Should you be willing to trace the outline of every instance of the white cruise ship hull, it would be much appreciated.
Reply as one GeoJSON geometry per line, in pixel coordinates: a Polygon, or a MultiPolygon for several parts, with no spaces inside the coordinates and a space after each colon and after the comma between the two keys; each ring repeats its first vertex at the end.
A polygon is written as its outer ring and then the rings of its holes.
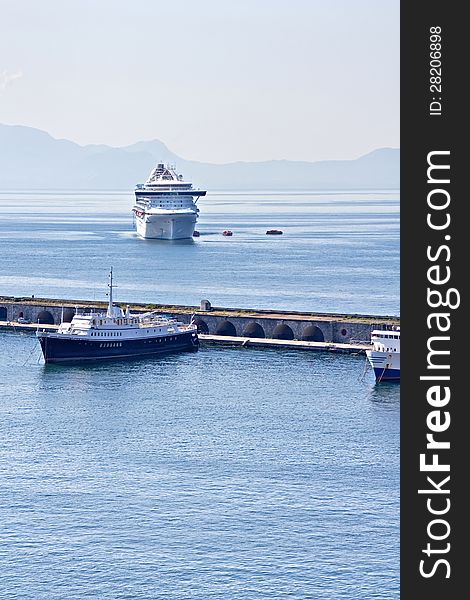
{"type": "Polygon", "coordinates": [[[369,361],[374,370],[375,375],[377,382],[386,381],[400,381],[400,353],[396,352],[392,352],[372,350],[367,350],[366,354],[369,361]]]}
{"type": "Polygon", "coordinates": [[[192,238],[197,220],[197,213],[190,213],[180,214],[174,213],[157,215],[148,213],[141,216],[136,215],[135,220],[137,233],[141,238],[150,239],[175,240],[192,238]]]}

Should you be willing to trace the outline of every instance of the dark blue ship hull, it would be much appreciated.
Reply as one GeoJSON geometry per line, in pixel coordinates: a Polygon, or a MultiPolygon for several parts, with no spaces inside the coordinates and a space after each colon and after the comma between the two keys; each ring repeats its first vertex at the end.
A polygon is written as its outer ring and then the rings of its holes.
{"type": "Polygon", "coordinates": [[[392,369],[386,368],[386,369],[375,367],[374,368],[375,375],[378,382],[386,382],[384,381],[391,382],[400,382],[400,369],[392,369]]]}
{"type": "Polygon", "coordinates": [[[139,339],[130,339],[110,340],[83,338],[78,337],[70,338],[62,334],[38,333],[39,340],[44,357],[46,363],[68,363],[88,361],[96,361],[108,359],[117,359],[152,356],[176,352],[197,351],[199,346],[199,341],[196,333],[191,332],[139,339]]]}

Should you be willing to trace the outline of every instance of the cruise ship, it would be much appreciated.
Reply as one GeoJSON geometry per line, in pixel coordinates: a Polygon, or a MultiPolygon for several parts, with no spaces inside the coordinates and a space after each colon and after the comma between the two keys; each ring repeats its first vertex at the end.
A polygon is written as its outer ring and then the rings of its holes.
{"type": "Polygon", "coordinates": [[[109,301],[106,313],[91,312],[86,314],[75,314],[71,322],[62,322],[57,331],[53,332],[38,329],[36,333],[46,363],[67,363],[159,355],[172,352],[197,351],[199,344],[196,325],[191,324],[187,325],[154,312],[148,312],[144,314],[131,314],[128,306],[125,310],[113,304],[113,277],[111,269],[109,288],[109,301]]]}
{"type": "Polygon", "coordinates": [[[372,330],[371,337],[372,349],[366,351],[367,357],[374,370],[375,376],[377,382],[386,381],[400,381],[400,327],[390,330],[372,330]]]}
{"type": "Polygon", "coordinates": [[[191,182],[185,182],[182,175],[178,174],[174,166],[162,163],[158,163],[144,184],[138,184],[135,189],[135,196],[136,200],[133,210],[136,230],[138,235],[143,238],[173,240],[192,238],[199,211],[196,204],[198,198],[205,195],[206,191],[193,188],[191,182]]]}

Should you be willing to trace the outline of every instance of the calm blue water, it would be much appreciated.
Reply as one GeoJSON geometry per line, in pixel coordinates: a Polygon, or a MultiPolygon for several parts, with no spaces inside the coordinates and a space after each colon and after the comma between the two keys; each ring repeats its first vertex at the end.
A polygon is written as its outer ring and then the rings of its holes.
{"type": "MultiPolygon", "coordinates": [[[[363,357],[287,351],[203,347],[200,352],[145,360],[72,368],[43,365],[34,335],[0,331],[0,598],[36,600],[195,599],[245,600],[281,598],[331,600],[399,599],[399,385],[376,385],[363,357]]],[[[202,297],[218,305],[398,314],[398,195],[214,195],[201,202],[200,237],[188,244],[136,240],[128,210],[132,199],[124,195],[4,195],[0,195],[0,294],[103,298],[109,265],[114,266],[120,300],[197,304],[202,297]],[[267,228],[282,228],[285,235],[273,239],[264,234],[267,228]],[[231,239],[219,235],[225,227],[235,231],[231,239]]]]}
{"type": "Polygon", "coordinates": [[[115,270],[117,300],[196,305],[205,297],[216,306],[399,315],[399,193],[369,192],[361,194],[211,194],[200,200],[199,239],[173,242],[138,239],[135,235],[130,211],[133,201],[132,194],[0,194],[0,254],[3,260],[0,275],[0,295],[38,296],[104,300],[109,266],[115,270]],[[283,229],[283,236],[265,236],[266,229],[283,229]],[[231,229],[235,234],[229,239],[220,234],[225,229],[231,229]]]}
{"type": "Polygon", "coordinates": [[[70,368],[38,365],[34,335],[4,333],[0,333],[0,414],[0,547],[1,597],[43,600],[142,598],[252,599],[265,598],[383,600],[398,599],[399,507],[399,386],[374,385],[370,370],[362,380],[364,357],[268,350],[203,348],[200,352],[150,360],[70,368]]]}

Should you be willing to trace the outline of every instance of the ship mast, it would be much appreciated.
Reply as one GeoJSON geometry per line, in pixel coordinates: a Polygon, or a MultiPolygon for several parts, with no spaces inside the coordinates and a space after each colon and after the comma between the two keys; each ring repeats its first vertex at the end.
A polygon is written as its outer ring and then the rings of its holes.
{"type": "Polygon", "coordinates": [[[113,298],[112,294],[113,288],[113,271],[111,266],[109,277],[109,282],[108,286],[109,288],[109,301],[108,305],[107,314],[108,318],[113,316],[113,298]]]}

